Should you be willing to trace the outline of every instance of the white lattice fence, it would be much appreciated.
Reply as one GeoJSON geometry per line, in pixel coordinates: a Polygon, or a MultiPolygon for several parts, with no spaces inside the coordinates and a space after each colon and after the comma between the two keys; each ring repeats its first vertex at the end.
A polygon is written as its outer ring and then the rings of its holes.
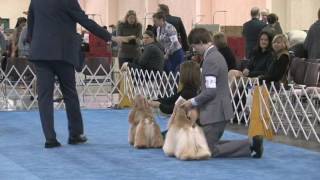
{"type": "MultiPolygon", "coordinates": [[[[120,91],[120,81],[123,80],[124,75],[114,66],[109,70],[100,65],[97,69],[91,69],[87,66],[85,66],[81,73],[76,73],[76,81],[79,98],[82,108],[90,108],[95,109],[112,107],[120,102],[124,96],[123,92],[120,91]]],[[[34,70],[29,65],[22,71],[13,66],[5,72],[0,69],[1,76],[0,89],[0,111],[17,110],[26,110],[37,109],[36,78],[34,70]]],[[[58,80],[56,81],[54,92],[54,105],[55,109],[64,109],[63,96],[59,86],[58,80]]]]}
{"type": "Polygon", "coordinates": [[[1,68],[0,71],[0,110],[16,110],[17,108],[22,110],[26,109],[29,110],[36,106],[35,97],[36,97],[35,84],[36,84],[35,73],[29,65],[22,70],[19,69],[14,66],[10,67],[5,73],[1,68]]]}
{"type": "MultiPolygon", "coordinates": [[[[260,85],[262,88],[258,88],[261,101],[260,106],[261,112],[265,112],[266,115],[260,114],[260,116],[266,128],[272,128],[276,134],[282,134],[308,140],[315,140],[320,143],[320,120],[319,116],[320,112],[320,89],[316,87],[310,87],[289,85],[287,88],[282,83],[279,87],[272,83],[270,87],[269,87],[264,83],[260,85]],[[264,88],[267,89],[267,96],[263,98],[263,94],[260,89],[264,88]],[[270,124],[265,118],[271,119],[270,124]]],[[[175,75],[171,74],[149,72],[140,70],[131,69],[126,76],[126,91],[131,99],[136,94],[141,94],[151,99],[164,96],[170,96],[173,92],[174,88],[177,88],[179,74],[175,75]]],[[[248,125],[250,121],[250,115],[252,107],[252,97],[253,89],[259,86],[258,79],[240,78],[229,82],[230,91],[235,118],[230,122],[248,125]]]]}
{"type": "Polygon", "coordinates": [[[126,86],[125,91],[129,98],[132,99],[137,94],[141,94],[150,99],[156,99],[160,97],[168,97],[172,95],[177,87],[178,87],[178,83],[179,73],[175,75],[172,73],[167,74],[163,72],[164,73],[158,72],[160,71],[155,72],[151,71],[152,72],[135,69],[131,69],[125,73],[126,79],[126,86]]]}
{"type": "MultiPolygon", "coordinates": [[[[132,69],[126,72],[120,72],[119,69],[113,66],[109,69],[106,69],[101,66],[93,70],[86,66],[81,73],[76,74],[78,94],[82,108],[88,108],[92,109],[107,108],[119,103],[126,94],[130,99],[137,94],[142,94],[151,99],[169,96],[173,94],[178,85],[179,74],[168,74],[157,72],[150,72],[132,69]],[[120,88],[120,82],[123,82],[124,88],[120,88]]],[[[319,143],[320,125],[320,91],[318,87],[310,87],[289,85],[288,88],[281,84],[278,88],[273,84],[269,87],[262,83],[262,87],[268,88],[267,99],[262,98],[263,96],[259,89],[259,95],[262,100],[260,107],[267,115],[266,117],[272,120],[270,124],[265,121],[263,114],[261,116],[267,128],[271,128],[278,134],[282,134],[308,140],[315,140],[319,143]],[[268,107],[266,100],[270,103],[268,107]]],[[[0,69],[1,78],[0,87],[0,111],[17,110],[29,110],[37,108],[37,95],[35,90],[36,84],[36,75],[31,67],[27,66],[22,70],[13,66],[5,72],[0,69]]],[[[255,87],[260,83],[255,79],[238,78],[230,82],[230,91],[232,99],[232,104],[235,110],[235,117],[232,122],[248,124],[250,122],[251,104],[250,96],[251,92],[250,87],[255,87]]],[[[64,102],[58,99],[64,99],[59,88],[59,83],[56,83],[56,87],[54,91],[55,107],[57,109],[64,109],[64,102]]]]}
{"type": "Polygon", "coordinates": [[[120,82],[124,80],[124,75],[120,72],[118,68],[113,65],[110,70],[105,69],[102,65],[99,65],[97,69],[93,71],[89,67],[85,66],[81,73],[77,73],[77,84],[78,94],[81,101],[80,102],[82,107],[91,108],[103,108],[112,107],[117,104],[123,99],[124,95],[122,91],[120,91],[120,82]]]}
{"type": "MultiPolygon", "coordinates": [[[[261,100],[260,109],[265,112],[266,116],[260,113],[260,117],[263,121],[265,126],[273,129],[275,133],[280,134],[290,135],[296,138],[303,138],[307,140],[311,139],[320,142],[320,116],[319,118],[320,110],[320,87],[314,87],[296,86],[291,84],[286,87],[281,83],[278,88],[273,82],[269,88],[264,82],[260,87],[267,88],[267,97],[263,97],[262,88],[258,88],[259,96],[261,100]],[[265,118],[271,119],[271,124],[266,122],[265,118]],[[266,105],[268,101],[270,104],[266,105]]],[[[251,108],[252,102],[250,94],[253,92],[253,88],[259,86],[259,81],[255,79],[238,78],[229,83],[233,106],[235,110],[235,118],[233,122],[241,123],[242,122],[248,125],[250,118],[251,108]]]]}

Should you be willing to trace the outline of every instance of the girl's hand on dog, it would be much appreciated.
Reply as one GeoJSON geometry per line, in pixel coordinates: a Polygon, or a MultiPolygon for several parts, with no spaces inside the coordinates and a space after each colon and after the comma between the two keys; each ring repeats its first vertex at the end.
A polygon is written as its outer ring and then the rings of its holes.
{"type": "Polygon", "coordinates": [[[149,103],[150,106],[154,108],[159,108],[160,104],[160,102],[156,101],[154,101],[150,100],[149,103]]]}

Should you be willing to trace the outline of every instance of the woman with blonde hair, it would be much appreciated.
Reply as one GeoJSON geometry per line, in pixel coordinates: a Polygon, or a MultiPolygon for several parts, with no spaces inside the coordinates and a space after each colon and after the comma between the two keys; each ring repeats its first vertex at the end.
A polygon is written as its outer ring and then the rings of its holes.
{"type": "Polygon", "coordinates": [[[122,41],[120,45],[118,54],[119,62],[119,66],[121,67],[124,62],[133,62],[133,60],[139,58],[140,54],[139,44],[140,45],[141,44],[142,34],[142,27],[141,23],[138,22],[136,12],[132,10],[129,10],[125,16],[123,21],[118,23],[117,28],[116,35],[122,37],[127,37],[122,39],[125,41],[122,41]]]}
{"type": "Polygon", "coordinates": [[[288,40],[285,35],[281,34],[277,34],[272,41],[272,45],[275,56],[273,60],[266,73],[262,75],[258,76],[260,86],[255,88],[254,87],[252,107],[250,117],[250,123],[248,133],[248,135],[252,137],[257,135],[261,135],[269,139],[272,139],[274,134],[270,118],[270,93],[267,87],[262,85],[262,81],[265,81],[267,86],[270,86],[271,82],[274,82],[276,89],[278,89],[281,82],[284,83],[286,82],[287,73],[289,64],[289,55],[288,50],[289,44],[288,40]]]}
{"type": "Polygon", "coordinates": [[[288,50],[289,44],[287,37],[283,34],[278,34],[273,38],[272,45],[274,53],[274,58],[265,74],[258,76],[258,77],[260,81],[265,80],[267,84],[268,84],[273,81],[273,82],[278,83],[283,82],[281,83],[286,83],[286,80],[289,63],[289,54],[288,50]]]}

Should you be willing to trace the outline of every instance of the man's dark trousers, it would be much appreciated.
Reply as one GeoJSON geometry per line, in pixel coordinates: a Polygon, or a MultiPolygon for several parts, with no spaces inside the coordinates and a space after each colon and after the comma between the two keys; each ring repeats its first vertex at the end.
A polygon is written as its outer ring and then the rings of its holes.
{"type": "Polygon", "coordinates": [[[47,141],[54,140],[56,139],[56,134],[54,128],[54,114],[53,99],[53,95],[55,80],[55,76],[57,76],[59,81],[66,109],[68,121],[69,136],[75,136],[83,134],[83,123],[81,114],[79,101],[76,89],[75,76],[74,66],[63,61],[33,61],[36,67],[37,79],[38,103],[41,121],[42,127],[45,137],[47,141]]]}

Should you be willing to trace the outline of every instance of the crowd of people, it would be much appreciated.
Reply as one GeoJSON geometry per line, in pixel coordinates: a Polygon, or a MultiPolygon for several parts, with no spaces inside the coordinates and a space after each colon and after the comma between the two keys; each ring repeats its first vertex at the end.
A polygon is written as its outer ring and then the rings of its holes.
{"type": "MultiPolygon", "coordinates": [[[[229,81],[239,77],[254,77],[269,84],[272,82],[285,83],[289,64],[289,51],[290,47],[288,39],[283,33],[278,16],[265,10],[260,12],[259,8],[254,7],[251,11],[252,19],[243,25],[243,35],[246,42],[246,58],[250,61],[242,70],[237,69],[237,61],[227,42],[225,34],[221,33],[213,34],[203,28],[192,29],[188,38],[181,18],[170,15],[168,6],[160,3],[158,11],[153,16],[154,25],[150,25],[147,30],[143,31],[142,26],[138,21],[135,11],[129,10],[122,21],[117,24],[116,33],[111,34],[86,16],[77,1],[63,6],[54,0],[44,3],[40,0],[34,0],[30,5],[27,18],[19,18],[9,47],[4,41],[4,36],[0,34],[1,51],[9,57],[27,57],[35,64],[38,80],[38,99],[41,122],[46,141],[45,148],[60,147],[60,143],[57,139],[53,124],[53,104],[52,100],[54,84],[54,76],[58,77],[63,95],[69,122],[69,144],[79,144],[87,141],[84,130],[75,83],[74,66],[79,60],[78,37],[76,33],[76,22],[92,33],[106,41],[115,41],[119,46],[118,57],[121,70],[125,71],[131,68],[169,73],[174,73],[180,72],[179,86],[174,95],[168,98],[149,101],[150,105],[168,114],[172,113],[177,99],[181,96],[187,101],[180,106],[188,110],[197,109],[199,112],[198,123],[204,131],[210,149],[215,157],[250,157],[261,158],[263,151],[263,137],[258,135],[249,139],[234,141],[220,141],[229,120],[233,118],[233,109],[231,103],[231,97],[229,93],[229,81]],[[186,51],[195,51],[201,60],[197,62],[185,58],[186,51]],[[54,4],[47,13],[40,9],[47,9],[50,4],[54,4]],[[65,8],[64,13],[60,13],[61,8],[65,8]],[[66,47],[73,50],[66,51],[66,47]]],[[[320,8],[318,14],[319,20],[311,26],[303,46],[307,52],[308,58],[320,58],[319,41],[316,40],[320,31],[320,8]]]]}

